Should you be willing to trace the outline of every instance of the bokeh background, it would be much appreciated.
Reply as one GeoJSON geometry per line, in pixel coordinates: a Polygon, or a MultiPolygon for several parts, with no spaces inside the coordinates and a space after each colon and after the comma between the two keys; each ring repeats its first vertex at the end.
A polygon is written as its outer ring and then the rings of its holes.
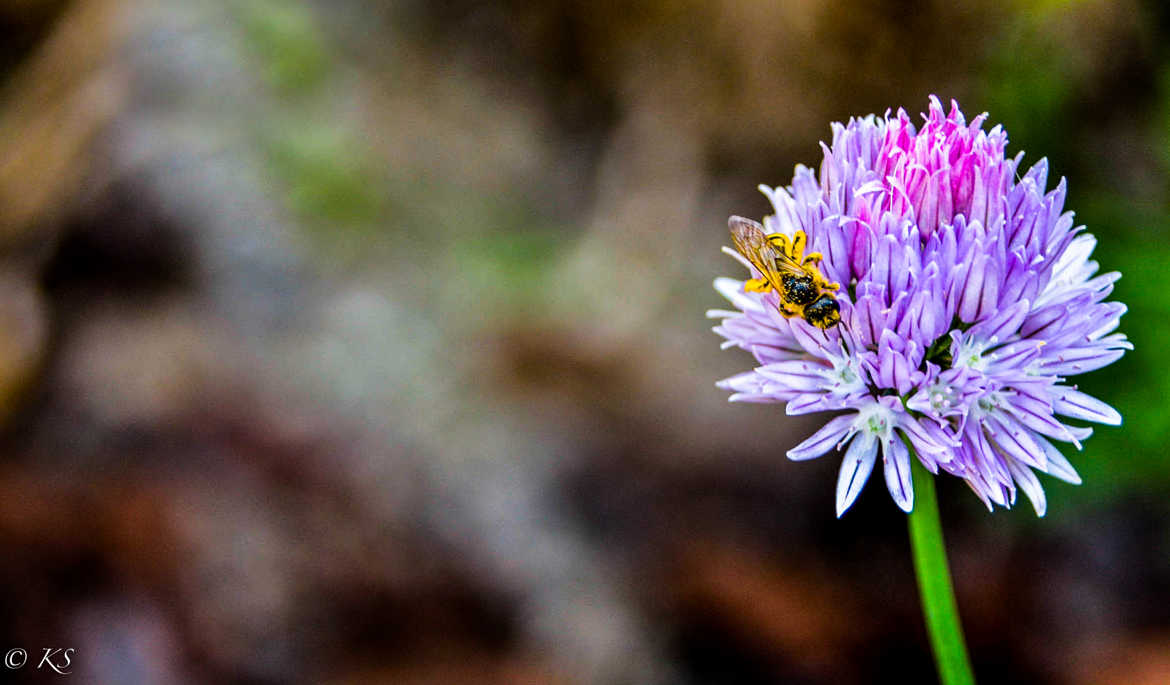
{"type": "Polygon", "coordinates": [[[721,253],[729,213],[760,217],[769,209],[756,184],[786,185],[795,163],[817,164],[830,121],[904,106],[917,117],[931,92],[1004,125],[1028,164],[1045,155],[1070,184],[1068,205],[1099,239],[1098,261],[1125,274],[1116,289],[1136,351],[1081,383],[1125,414],[1123,428],[1102,428],[1072,460],[1085,480],[1079,488],[1047,478],[1049,513],[1039,521],[1027,504],[989,514],[958,480],[942,479],[940,494],[959,600],[977,673],[983,683],[1170,683],[1170,376],[1170,11],[1156,0],[975,2],[690,0],[648,3],[293,0],[0,0],[0,650],[28,649],[31,663],[2,676],[29,683],[61,678],[32,668],[44,646],[74,648],[72,683],[709,684],[934,682],[903,522],[877,478],[840,522],[832,515],[837,459],[793,464],[782,455],[814,427],[771,406],[729,405],[713,381],[748,367],[746,353],[720,350],[703,311],[722,305],[710,282],[740,269],[721,253]]]}

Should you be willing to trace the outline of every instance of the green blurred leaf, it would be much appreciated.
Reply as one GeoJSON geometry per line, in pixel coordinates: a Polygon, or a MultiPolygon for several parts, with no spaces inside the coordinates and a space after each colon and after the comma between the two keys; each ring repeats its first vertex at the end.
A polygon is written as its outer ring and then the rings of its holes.
{"type": "Polygon", "coordinates": [[[304,216],[334,225],[351,225],[372,222],[378,217],[384,201],[380,183],[376,182],[369,162],[361,152],[361,148],[352,137],[339,129],[307,123],[300,126],[277,127],[267,141],[268,155],[274,174],[288,185],[288,204],[295,211],[304,216]]]}
{"type": "Polygon", "coordinates": [[[309,8],[300,3],[287,0],[250,0],[242,4],[240,15],[249,48],[262,59],[265,77],[273,87],[285,92],[301,93],[320,85],[329,71],[329,60],[324,40],[309,8]]]}

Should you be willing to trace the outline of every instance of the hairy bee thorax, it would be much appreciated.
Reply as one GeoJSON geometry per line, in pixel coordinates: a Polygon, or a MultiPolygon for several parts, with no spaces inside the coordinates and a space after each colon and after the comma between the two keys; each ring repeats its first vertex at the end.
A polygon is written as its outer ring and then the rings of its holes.
{"type": "Polygon", "coordinates": [[[796,276],[788,274],[781,275],[780,293],[785,302],[801,306],[808,305],[818,298],[819,291],[812,276],[796,276]]]}

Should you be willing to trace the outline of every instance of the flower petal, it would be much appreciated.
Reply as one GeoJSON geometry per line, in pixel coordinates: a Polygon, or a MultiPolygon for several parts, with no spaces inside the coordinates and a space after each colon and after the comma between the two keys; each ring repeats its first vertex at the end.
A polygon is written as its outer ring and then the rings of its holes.
{"type": "Polygon", "coordinates": [[[762,376],[794,391],[806,392],[822,390],[826,384],[823,372],[830,369],[820,364],[806,360],[792,360],[779,362],[762,366],[756,370],[762,376]]]}
{"type": "Polygon", "coordinates": [[[968,335],[977,339],[989,341],[993,344],[1005,342],[1018,331],[1028,313],[1030,305],[1027,300],[1018,302],[976,325],[968,331],[968,335]]]}
{"type": "Polygon", "coordinates": [[[909,440],[919,458],[931,473],[938,474],[938,464],[952,461],[954,457],[954,448],[958,447],[960,443],[949,438],[939,426],[928,419],[920,420],[907,416],[899,423],[899,427],[909,440]]]}
{"type": "Polygon", "coordinates": [[[831,449],[848,434],[856,418],[856,414],[849,414],[832,419],[823,427],[807,439],[787,452],[788,458],[795,461],[813,459],[821,456],[831,449]]]}
{"type": "Polygon", "coordinates": [[[1061,480],[1077,485],[1081,484],[1082,480],[1075,469],[1059,450],[1043,437],[1033,434],[1033,439],[1045,450],[1047,465],[1046,473],[1061,480]]]}
{"type": "Polygon", "coordinates": [[[1053,407],[1055,413],[1072,418],[1090,421],[1107,425],[1121,425],[1122,418],[1117,410],[1105,403],[1093,397],[1072,388],[1056,386],[1052,388],[1053,394],[1053,407]]]}
{"type": "Polygon", "coordinates": [[[713,286],[721,295],[739,309],[745,311],[757,310],[763,312],[763,307],[758,300],[747,295],[744,290],[744,281],[726,277],[719,277],[714,280],[713,286]]]}
{"type": "Polygon", "coordinates": [[[1013,459],[1029,466],[1043,470],[1046,466],[1044,451],[1031,439],[1030,432],[1025,429],[1011,417],[997,412],[989,415],[984,418],[983,424],[989,436],[1002,453],[1008,457],[1007,461],[1009,465],[1013,459]]]}
{"type": "Polygon", "coordinates": [[[879,441],[871,434],[863,433],[852,440],[844,456],[839,473],[836,496],[836,512],[838,519],[853,503],[871,474],[875,460],[879,441]]]}
{"type": "Polygon", "coordinates": [[[1046,512],[1046,496],[1040,483],[1030,468],[1012,459],[1007,459],[1007,465],[1016,483],[1032,503],[1038,517],[1043,517],[1046,512]]]}
{"type": "Polygon", "coordinates": [[[1075,375],[1095,370],[1113,363],[1122,357],[1125,350],[1098,346],[1087,346],[1078,348],[1066,348],[1054,354],[1055,358],[1040,362],[1042,371],[1046,374],[1057,376],[1075,375]]]}
{"type": "Polygon", "coordinates": [[[886,444],[883,459],[885,480],[890,493],[898,507],[908,513],[913,509],[914,494],[911,479],[911,465],[908,450],[903,442],[897,438],[886,444]]]}

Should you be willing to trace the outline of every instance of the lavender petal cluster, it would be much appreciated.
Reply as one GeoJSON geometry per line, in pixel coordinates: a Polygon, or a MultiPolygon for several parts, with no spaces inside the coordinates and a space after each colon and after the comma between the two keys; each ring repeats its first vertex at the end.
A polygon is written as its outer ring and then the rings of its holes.
{"type": "MultiPolygon", "coordinates": [[[[719,382],[733,401],[784,403],[789,416],[825,411],[838,414],[787,454],[793,460],[814,459],[834,450],[844,451],[835,499],[838,517],[852,505],[880,459],[885,482],[895,503],[907,513],[913,506],[911,458],[933,473],[945,472],[963,479],[988,508],[1012,506],[1021,489],[1041,517],[1047,504],[1037,472],[1076,484],[1081,479],[1056,444],[1080,446],[1093,430],[1064,422],[1069,419],[1119,426],[1122,417],[1111,406],[1079,390],[1068,378],[1104,367],[1133,347],[1117,329],[1126,305],[1106,300],[1120,274],[1100,273],[1091,256],[1097,241],[1064,210],[1066,181],[1047,190],[1048,164],[1042,159],[1021,175],[1022,154],[1006,159],[1007,134],[999,125],[984,131],[985,113],[968,123],[954,101],[948,113],[933,95],[921,126],[916,128],[905,111],[835,123],[818,173],[799,165],[788,188],[760,186],[775,211],[763,221],[767,233],[807,234],[811,250],[822,253],[821,272],[840,285],[841,322],[826,331],[780,313],[777,292],[745,292],[743,281],[719,277],[714,286],[736,309],[710,311],[725,345],[749,351],[759,366],[719,382]]],[[[760,274],[736,252],[724,248],[758,278],[760,274]]]]}

